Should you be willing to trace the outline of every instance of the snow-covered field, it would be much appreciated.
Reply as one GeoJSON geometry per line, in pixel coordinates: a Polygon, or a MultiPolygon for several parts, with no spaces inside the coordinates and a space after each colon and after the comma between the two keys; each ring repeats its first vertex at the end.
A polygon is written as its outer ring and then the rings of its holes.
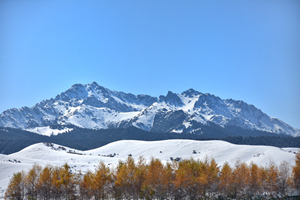
{"type": "Polygon", "coordinates": [[[295,153],[299,150],[296,148],[280,148],[268,146],[235,145],[227,142],[214,140],[214,141],[175,140],[169,140],[148,142],[142,141],[125,140],[123,141],[117,141],[96,149],[85,151],[81,151],[54,144],[50,145],[46,145],[43,143],[34,144],[16,153],[8,155],[0,154],[0,198],[4,196],[4,192],[13,173],[24,170],[27,171],[35,163],[44,166],[48,164],[61,166],[65,163],[69,164],[73,172],[80,171],[93,170],[101,160],[108,165],[114,167],[120,159],[125,160],[130,153],[136,161],[140,155],[148,160],[152,157],[157,158],[165,162],[171,161],[171,157],[174,159],[178,158],[185,159],[191,158],[204,160],[207,155],[210,158],[214,158],[220,167],[226,160],[233,167],[235,163],[238,159],[246,163],[253,162],[261,166],[267,165],[270,161],[274,161],[278,166],[282,161],[286,161],[294,166],[295,153]]]}

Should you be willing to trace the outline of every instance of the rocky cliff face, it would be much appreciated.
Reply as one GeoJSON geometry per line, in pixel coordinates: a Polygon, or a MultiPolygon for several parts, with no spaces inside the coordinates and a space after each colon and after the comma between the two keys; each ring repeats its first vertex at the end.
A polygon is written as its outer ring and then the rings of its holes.
{"type": "Polygon", "coordinates": [[[273,133],[300,136],[300,130],[290,126],[278,119],[270,117],[257,108],[242,101],[236,101],[231,99],[225,100],[210,94],[205,94],[191,89],[179,94],[170,92],[165,96],[162,95],[158,98],[147,95],[135,95],[128,93],[113,91],[98,85],[94,82],[89,84],[76,84],[66,91],[58,95],[53,99],[42,101],[31,108],[25,107],[18,109],[10,109],[3,112],[0,116],[0,126],[32,130],[37,127],[42,127],[58,125],[74,125],[85,128],[94,129],[122,128],[132,126],[148,131],[203,134],[201,127],[215,125],[222,127],[231,126],[236,126],[245,129],[265,131],[273,133]]]}

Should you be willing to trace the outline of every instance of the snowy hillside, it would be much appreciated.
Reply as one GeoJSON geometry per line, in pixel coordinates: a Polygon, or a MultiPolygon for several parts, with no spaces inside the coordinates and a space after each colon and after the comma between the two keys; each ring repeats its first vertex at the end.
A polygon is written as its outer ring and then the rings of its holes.
{"type": "Polygon", "coordinates": [[[0,198],[6,188],[10,178],[15,171],[28,170],[35,162],[43,166],[48,164],[61,166],[67,162],[70,166],[72,171],[75,172],[80,170],[84,172],[88,169],[93,170],[101,160],[109,166],[114,166],[120,159],[125,160],[130,153],[136,161],[140,155],[149,160],[151,157],[158,158],[164,162],[170,162],[171,158],[176,159],[176,158],[187,159],[191,158],[203,160],[206,156],[214,158],[220,166],[226,161],[233,167],[238,158],[243,162],[249,163],[253,161],[255,163],[262,166],[266,165],[272,160],[278,165],[284,160],[294,166],[296,148],[279,148],[267,146],[257,146],[235,145],[222,141],[204,141],[182,140],[170,140],[150,142],[126,140],[123,141],[114,142],[99,148],[87,151],[80,151],[49,143],[39,143],[28,147],[16,153],[8,155],[0,154],[0,198]]]}
{"type": "MultiPolygon", "coordinates": [[[[71,88],[52,99],[42,101],[31,108],[25,107],[18,109],[10,109],[3,112],[0,116],[0,127],[7,127],[18,128],[34,132],[43,135],[60,134],[70,130],[65,127],[61,129],[56,129],[52,127],[59,126],[74,125],[82,128],[95,129],[124,128],[134,126],[147,131],[158,132],[190,133],[195,134],[203,134],[203,126],[210,126],[214,125],[225,130],[228,126],[232,126],[250,130],[264,131],[270,133],[281,134],[285,134],[293,136],[300,136],[300,130],[292,127],[278,119],[270,117],[257,108],[242,101],[236,101],[231,99],[225,100],[210,94],[204,94],[191,89],[179,94],[170,92],[165,96],[161,96],[158,98],[147,95],[135,95],[128,93],[113,91],[98,85],[94,82],[89,84],[75,84],[71,88]]],[[[244,135],[241,131],[240,135],[244,135]]]]}

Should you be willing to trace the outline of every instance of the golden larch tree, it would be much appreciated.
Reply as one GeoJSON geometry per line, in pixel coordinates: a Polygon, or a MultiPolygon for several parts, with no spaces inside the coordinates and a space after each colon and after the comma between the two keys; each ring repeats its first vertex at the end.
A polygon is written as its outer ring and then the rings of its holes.
{"type": "Polygon", "coordinates": [[[296,155],[295,162],[295,166],[293,167],[292,174],[293,183],[294,187],[298,192],[300,195],[300,149],[299,149],[296,155]]]}
{"type": "Polygon", "coordinates": [[[228,162],[225,162],[222,167],[220,172],[219,185],[219,192],[225,197],[229,197],[231,193],[232,179],[232,169],[229,164],[228,162]]]}
{"type": "Polygon", "coordinates": [[[23,200],[25,196],[25,192],[24,181],[25,176],[24,172],[17,172],[19,173],[14,173],[11,179],[10,180],[8,187],[5,193],[5,199],[16,200],[23,200]]]}

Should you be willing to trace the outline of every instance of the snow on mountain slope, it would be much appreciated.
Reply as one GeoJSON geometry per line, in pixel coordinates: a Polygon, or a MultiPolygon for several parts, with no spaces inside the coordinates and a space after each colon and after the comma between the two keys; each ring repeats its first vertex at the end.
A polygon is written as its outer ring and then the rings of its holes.
{"type": "Polygon", "coordinates": [[[64,115],[60,117],[62,123],[60,124],[71,124],[75,125],[79,127],[93,129],[106,129],[110,127],[119,127],[119,123],[123,121],[128,121],[132,118],[138,114],[138,112],[137,111],[127,112],[120,112],[106,108],[99,108],[86,105],[80,105],[82,106],[74,107],[70,108],[64,115]]]}
{"type": "Polygon", "coordinates": [[[42,135],[48,136],[61,134],[66,132],[71,131],[74,129],[70,128],[65,127],[65,128],[61,130],[57,129],[53,129],[48,126],[45,127],[39,127],[27,129],[25,130],[32,132],[42,135]]]}
{"type": "Polygon", "coordinates": [[[18,109],[10,109],[3,112],[0,116],[0,126],[5,127],[19,128],[34,131],[44,135],[48,135],[50,131],[46,128],[54,125],[75,125],[79,127],[92,129],[125,128],[133,126],[149,131],[202,134],[199,126],[204,125],[210,126],[213,123],[224,128],[227,126],[236,126],[245,129],[264,131],[279,134],[285,134],[293,136],[300,136],[300,130],[292,127],[278,119],[270,117],[257,108],[242,101],[236,101],[231,99],[225,100],[210,94],[206,94],[190,89],[180,94],[176,94],[169,91],[166,97],[162,95],[158,98],[147,95],[135,95],[128,93],[113,91],[98,85],[94,82],[89,84],[76,84],[66,91],[58,95],[53,99],[42,101],[31,108],[25,107],[18,109]],[[45,133],[40,131],[45,129],[45,133]]]}
{"type": "Polygon", "coordinates": [[[3,112],[0,116],[0,126],[25,129],[31,130],[30,129],[38,127],[42,127],[59,124],[72,124],[80,127],[96,129],[112,127],[114,128],[123,121],[126,121],[136,115],[136,112],[144,109],[156,102],[158,98],[151,97],[148,95],[136,95],[113,91],[100,86],[94,82],[93,83],[84,85],[78,84],[73,85],[70,89],[56,96],[56,99],[45,100],[37,104],[31,108],[26,107],[19,109],[10,109],[3,112]]]}
{"type": "Polygon", "coordinates": [[[171,157],[176,158],[187,159],[191,158],[204,160],[207,155],[210,158],[214,158],[220,167],[226,160],[232,167],[238,159],[248,164],[252,162],[265,167],[272,159],[278,166],[282,161],[286,161],[294,166],[295,153],[298,148],[279,148],[268,146],[258,146],[236,145],[222,141],[204,141],[182,140],[170,140],[149,142],[141,141],[125,140],[123,141],[114,142],[99,148],[87,151],[81,151],[58,145],[49,143],[39,143],[28,147],[16,153],[8,155],[0,154],[0,198],[2,190],[2,195],[8,184],[9,180],[13,173],[24,170],[27,171],[32,165],[36,163],[44,166],[48,164],[61,166],[67,162],[70,166],[73,172],[92,170],[98,165],[101,160],[109,166],[115,166],[120,159],[125,160],[130,153],[136,161],[140,155],[149,161],[151,157],[158,158],[164,162],[170,162],[171,157]]]}
{"type": "Polygon", "coordinates": [[[228,100],[223,100],[213,95],[207,94],[202,94],[192,90],[188,91],[178,95],[183,102],[188,102],[183,104],[182,110],[187,110],[201,117],[199,122],[203,124],[202,119],[204,119],[207,121],[213,122],[221,126],[232,125],[237,126],[248,129],[255,130],[260,130],[269,132],[280,133],[284,133],[295,136],[300,134],[300,130],[291,127],[279,120],[275,123],[275,121],[260,110],[242,101],[228,100]],[[193,107],[190,105],[194,105],[193,107]]]}
{"type": "MultiPolygon", "coordinates": [[[[237,126],[246,129],[263,131],[280,134],[285,134],[295,136],[300,136],[300,130],[292,127],[278,119],[269,117],[269,116],[253,106],[241,101],[236,101],[231,99],[227,100],[220,99],[220,98],[210,94],[203,94],[192,89],[191,89],[179,94],[175,94],[171,92],[168,92],[167,96],[160,96],[158,105],[155,106],[158,108],[155,114],[159,114],[166,111],[178,112],[176,111],[182,111],[187,115],[175,125],[178,127],[171,127],[168,132],[183,132],[187,125],[191,126],[196,122],[206,125],[210,122],[212,122],[222,127],[229,126],[237,126]]],[[[170,113],[163,117],[167,119],[171,114],[170,113]]],[[[195,132],[195,129],[191,129],[188,133],[195,132]]],[[[152,127],[155,131],[159,131],[156,127],[152,127]]]]}

